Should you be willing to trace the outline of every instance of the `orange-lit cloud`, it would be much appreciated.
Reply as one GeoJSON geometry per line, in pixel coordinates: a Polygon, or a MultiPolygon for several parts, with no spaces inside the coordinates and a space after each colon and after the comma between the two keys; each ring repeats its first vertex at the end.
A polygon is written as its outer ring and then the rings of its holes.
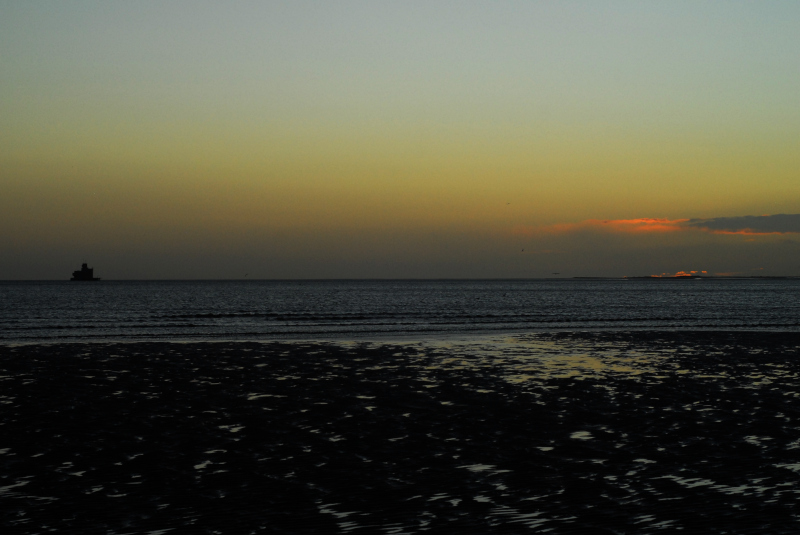
{"type": "Polygon", "coordinates": [[[527,235],[554,235],[584,232],[603,232],[627,234],[667,233],[691,231],[715,234],[754,236],[792,234],[800,233],[800,214],[777,214],[771,215],[711,218],[707,219],[682,219],[646,218],[611,220],[590,219],[575,223],[556,224],[536,227],[519,226],[514,229],[514,234],[527,235]]]}
{"type": "Polygon", "coordinates": [[[594,219],[586,220],[576,223],[570,223],[556,224],[538,227],[516,227],[515,233],[524,235],[545,234],[567,234],[584,231],[597,232],[628,233],[636,234],[645,233],[662,233],[686,230],[682,225],[691,220],[685,219],[672,220],[661,218],[639,218],[624,220],[600,220],[594,219]]]}

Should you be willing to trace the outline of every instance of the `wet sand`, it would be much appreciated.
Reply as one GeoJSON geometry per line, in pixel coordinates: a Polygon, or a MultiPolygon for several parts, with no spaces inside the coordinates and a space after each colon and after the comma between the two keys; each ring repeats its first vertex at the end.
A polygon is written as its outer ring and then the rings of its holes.
{"type": "Polygon", "coordinates": [[[800,337],[797,333],[627,332],[619,333],[555,333],[468,340],[390,343],[151,343],[0,346],[0,530],[4,533],[180,533],[659,533],[798,533],[800,527],[800,337]]]}

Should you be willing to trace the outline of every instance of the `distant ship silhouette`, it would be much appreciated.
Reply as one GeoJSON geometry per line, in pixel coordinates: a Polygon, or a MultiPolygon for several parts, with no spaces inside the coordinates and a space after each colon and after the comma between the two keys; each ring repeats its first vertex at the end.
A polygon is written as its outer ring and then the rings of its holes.
{"type": "Polygon", "coordinates": [[[81,270],[74,271],[72,275],[71,281],[98,281],[101,279],[93,277],[93,268],[88,268],[87,263],[83,263],[81,270]]]}

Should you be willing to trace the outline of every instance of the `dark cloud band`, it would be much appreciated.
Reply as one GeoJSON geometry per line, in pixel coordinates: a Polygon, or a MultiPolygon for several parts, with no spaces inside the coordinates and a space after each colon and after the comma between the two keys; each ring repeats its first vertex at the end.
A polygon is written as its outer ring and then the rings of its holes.
{"type": "Polygon", "coordinates": [[[800,233],[800,214],[776,214],[774,215],[727,217],[705,219],[691,219],[683,224],[684,226],[707,230],[712,232],[729,233],[767,234],[780,233],[800,233]]]}

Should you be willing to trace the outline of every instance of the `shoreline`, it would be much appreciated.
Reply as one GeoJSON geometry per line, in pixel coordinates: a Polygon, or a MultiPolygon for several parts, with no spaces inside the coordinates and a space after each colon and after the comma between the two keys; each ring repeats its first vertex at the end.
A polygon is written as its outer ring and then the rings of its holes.
{"type": "Polygon", "coordinates": [[[611,327],[550,328],[546,327],[508,330],[504,329],[491,329],[457,332],[447,331],[428,331],[410,332],[406,334],[396,333],[371,333],[360,336],[352,332],[344,333],[340,336],[310,336],[293,338],[267,335],[232,337],[213,335],[206,337],[183,337],[177,336],[155,337],[124,337],[94,338],[88,339],[84,337],[24,340],[16,339],[5,340],[0,337],[0,347],[70,344],[107,344],[172,343],[181,344],[204,343],[315,343],[330,344],[366,342],[392,344],[417,343],[444,340],[459,340],[480,342],[492,338],[505,337],[544,336],[557,333],[572,334],[607,334],[621,333],[627,335],[651,335],[670,334],[680,336],[685,334],[740,333],[800,336],[800,325],[789,328],[785,326],[776,326],[772,328],[738,326],[722,327],[718,326],[698,327],[627,327],[623,328],[611,327]]]}

